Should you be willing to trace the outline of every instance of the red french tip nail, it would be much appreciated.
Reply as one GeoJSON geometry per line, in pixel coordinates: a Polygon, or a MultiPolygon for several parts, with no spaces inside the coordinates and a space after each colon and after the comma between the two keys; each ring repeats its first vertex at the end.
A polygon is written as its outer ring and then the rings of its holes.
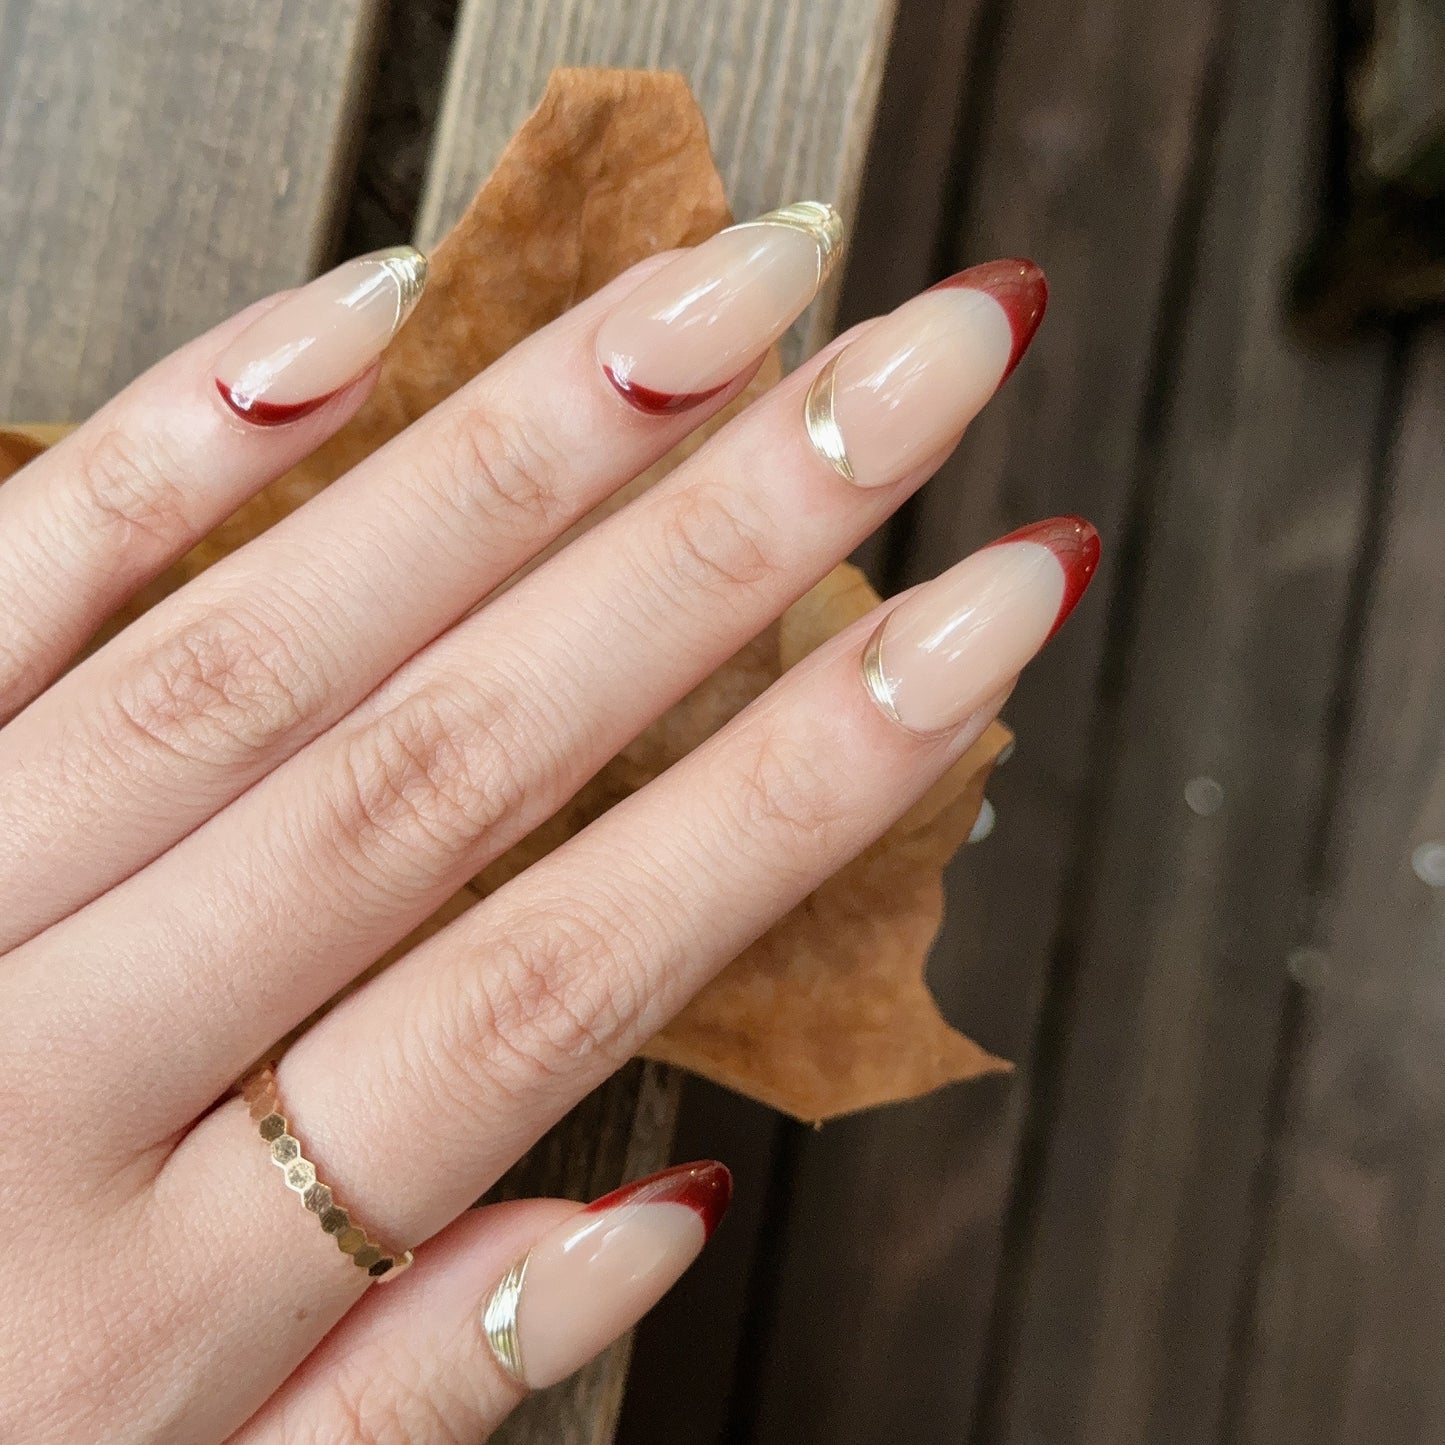
{"type": "Polygon", "coordinates": [[[997,300],[1007,315],[1012,333],[1012,351],[1000,383],[1010,375],[1029,345],[1041,322],[1047,305],[1048,285],[1042,269],[1030,259],[1011,258],[988,262],[957,273],[930,289],[968,288],[983,291],[997,300]]]}
{"type": "Polygon", "coordinates": [[[728,382],[701,392],[673,394],[650,389],[633,382],[608,364],[604,364],[603,369],[608,379],[620,395],[636,409],[650,415],[657,415],[675,413],[704,402],[724,390],[728,382]]]}
{"type": "Polygon", "coordinates": [[[1039,543],[1051,548],[1064,573],[1065,585],[1057,616],[1048,636],[1057,632],[1082,597],[1097,569],[1101,553],[1099,534],[1093,525],[1081,517],[1066,515],[1030,524],[998,540],[993,546],[1022,541],[1039,543]]]}
{"type": "Polygon", "coordinates": [[[588,1205],[585,1211],[595,1213],[622,1205],[660,1202],[685,1204],[695,1210],[702,1221],[706,1237],[710,1237],[728,1207],[732,1191],[732,1177],[726,1166],[717,1161],[702,1161],[676,1166],[622,1187],[588,1205]]]}
{"type": "Polygon", "coordinates": [[[292,422],[317,410],[339,393],[334,391],[318,397],[291,404],[271,403],[261,399],[243,397],[218,378],[215,383],[217,390],[230,409],[238,416],[254,425],[272,427],[292,422]]]}

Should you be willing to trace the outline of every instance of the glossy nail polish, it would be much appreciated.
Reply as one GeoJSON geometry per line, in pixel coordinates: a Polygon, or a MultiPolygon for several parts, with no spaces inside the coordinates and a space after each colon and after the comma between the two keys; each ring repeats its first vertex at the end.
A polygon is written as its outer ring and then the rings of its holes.
{"type": "Polygon", "coordinates": [[[1061,625],[1080,599],[1099,563],[1099,538],[1091,524],[1077,517],[1060,517],[1026,527],[973,554],[905,599],[887,617],[869,642],[863,658],[864,683],[883,712],[906,728],[922,735],[955,730],[1015,677],[1061,625]]]}
{"type": "Polygon", "coordinates": [[[805,423],[815,450],[845,478],[867,488],[892,483],[955,441],[1016,365],[1041,321],[1048,293],[1042,271],[1030,261],[996,261],[962,272],[906,303],[835,355],[815,378],[805,401],[805,423]]]}
{"type": "Polygon", "coordinates": [[[427,269],[426,257],[410,246],[401,246],[356,258],[321,276],[274,307],[236,338],[216,363],[216,389],[232,411],[254,425],[277,426],[313,412],[360,375],[380,356],[412,311],[423,290],[427,269]]]}
{"type": "Polygon", "coordinates": [[[623,300],[598,329],[597,354],[602,370],[619,394],[637,410],[654,415],[679,411],[717,394],[779,337],[817,294],[842,252],[842,222],[835,210],[819,202],[802,202],[725,230],[669,263],[623,300]]]}
{"type": "Polygon", "coordinates": [[[595,1202],[539,1241],[504,1277],[483,1309],[483,1329],[501,1365],[516,1381],[536,1390],[567,1377],[621,1335],[655,1304],[695,1259],[728,1206],[732,1178],[724,1165],[710,1161],[678,1166],[622,1188],[595,1202]]]}

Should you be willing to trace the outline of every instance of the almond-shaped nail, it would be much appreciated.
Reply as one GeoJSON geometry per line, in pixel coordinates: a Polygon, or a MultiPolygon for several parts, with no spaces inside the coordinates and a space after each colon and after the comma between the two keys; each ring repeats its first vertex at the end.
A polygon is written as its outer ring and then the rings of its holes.
{"type": "Polygon", "coordinates": [[[724,230],[666,265],[625,298],[598,329],[597,354],[603,371],[621,395],[638,410],[652,414],[676,412],[719,393],[787,329],[818,292],[841,255],[843,230],[837,211],[822,202],[800,202],[724,230]]]}
{"type": "Polygon", "coordinates": [[[912,732],[927,735],[955,730],[1012,680],[1062,624],[1081,597],[1097,567],[1100,552],[1098,534],[1091,524],[1078,517],[1060,517],[1026,527],[975,553],[906,598],[885,619],[868,643],[863,660],[863,682],[885,714],[912,732]]]}
{"type": "Polygon", "coordinates": [[[622,1188],[598,1200],[541,1239],[501,1280],[483,1310],[483,1328],[495,1355],[508,1374],[530,1389],[542,1388],[569,1376],[632,1326],[660,1299],[697,1257],[727,1207],[731,1193],[731,1175],[722,1163],[708,1161],[678,1166],[622,1188]]]}
{"type": "Polygon", "coordinates": [[[260,426],[282,425],[313,412],[365,371],[379,357],[411,313],[425,286],[427,259],[411,246],[400,246],[356,258],[319,277],[274,307],[236,338],[215,364],[216,390],[232,410],[247,421],[260,426]]]}
{"type": "Polygon", "coordinates": [[[956,440],[1013,369],[1037,329],[1046,306],[1047,288],[1042,271],[1028,260],[991,262],[962,272],[905,303],[831,358],[814,380],[804,404],[805,424],[814,449],[843,477],[867,488],[894,482],[956,440]]]}

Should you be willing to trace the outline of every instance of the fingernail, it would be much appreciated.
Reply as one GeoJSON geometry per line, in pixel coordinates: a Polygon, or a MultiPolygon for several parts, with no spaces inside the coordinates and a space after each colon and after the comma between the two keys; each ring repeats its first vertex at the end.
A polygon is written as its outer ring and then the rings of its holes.
{"type": "Polygon", "coordinates": [[[260,426],[278,426],[311,413],[366,370],[379,357],[410,314],[421,295],[427,277],[427,259],[411,246],[400,246],[356,258],[319,277],[266,313],[231,344],[216,364],[215,379],[218,392],[232,410],[247,421],[260,426]]]}
{"type": "Polygon", "coordinates": [[[566,1378],[626,1331],[662,1297],[698,1255],[729,1204],[732,1176],[722,1163],[709,1161],[674,1167],[602,1197],[542,1239],[505,1276],[484,1307],[483,1328],[499,1363],[516,1381],[534,1390],[566,1378]]]}
{"type": "Polygon", "coordinates": [[[957,439],[1013,369],[1037,329],[1046,305],[1047,287],[1042,271],[1028,260],[991,262],[962,272],[909,301],[834,356],[815,378],[805,401],[805,423],[814,449],[843,477],[867,488],[892,483],[957,439]]]}
{"type": "Polygon", "coordinates": [[[785,331],[819,291],[842,251],[842,219],[830,205],[803,201],[724,230],[667,265],[622,302],[603,322],[597,337],[598,362],[615,388],[634,408],[649,414],[671,413],[696,404],[718,393],[785,331]]]}
{"type": "Polygon", "coordinates": [[[863,659],[864,684],[883,712],[909,730],[924,735],[956,729],[1022,670],[1073,610],[1098,565],[1099,537],[1092,524],[1077,517],[1059,517],[1021,529],[970,556],[905,599],[885,619],[868,644],[863,659]]]}

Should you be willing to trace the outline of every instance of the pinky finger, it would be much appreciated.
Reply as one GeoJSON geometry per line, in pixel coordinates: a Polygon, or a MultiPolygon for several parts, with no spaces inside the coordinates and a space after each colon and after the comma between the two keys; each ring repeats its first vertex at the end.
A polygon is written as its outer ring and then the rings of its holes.
{"type": "Polygon", "coordinates": [[[14,713],[54,679],[111,613],[260,489],[310,454],[357,412],[375,380],[377,360],[415,304],[425,279],[426,261],[409,246],[352,260],[293,293],[258,304],[158,363],[66,439],[36,459],[0,487],[0,595],[12,600],[0,625],[0,721],[14,713]]]}
{"type": "Polygon", "coordinates": [[[530,1389],[544,1388],[567,1377],[623,1335],[660,1299],[696,1258],[728,1205],[732,1179],[723,1164],[709,1161],[675,1167],[616,1191],[584,1208],[552,1199],[498,1204],[469,1213],[429,1243],[415,1266],[394,1285],[369,1291],[258,1414],[233,1438],[232,1445],[272,1445],[296,1438],[356,1441],[405,1440],[414,1444],[486,1439],[530,1389]]]}

